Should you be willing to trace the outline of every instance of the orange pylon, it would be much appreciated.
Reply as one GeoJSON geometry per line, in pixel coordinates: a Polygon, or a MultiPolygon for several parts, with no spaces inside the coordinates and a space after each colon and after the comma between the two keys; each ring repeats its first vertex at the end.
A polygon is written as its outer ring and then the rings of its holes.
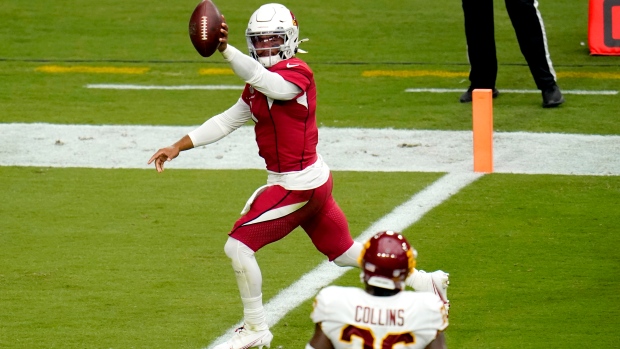
{"type": "Polygon", "coordinates": [[[474,89],[472,93],[473,130],[473,142],[474,172],[493,173],[493,114],[492,93],[492,89],[474,89]]]}

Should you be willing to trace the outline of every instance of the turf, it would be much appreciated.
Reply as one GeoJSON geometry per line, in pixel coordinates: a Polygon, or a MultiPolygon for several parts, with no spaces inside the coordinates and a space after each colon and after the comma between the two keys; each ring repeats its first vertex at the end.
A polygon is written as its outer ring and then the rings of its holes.
{"type": "MultiPolygon", "coordinates": [[[[0,203],[0,212],[13,212],[0,222],[2,253],[0,257],[0,299],[3,310],[0,314],[0,346],[7,347],[49,348],[54,347],[201,347],[217,337],[240,316],[240,304],[228,259],[222,251],[227,234],[248,196],[264,179],[264,171],[167,171],[162,175],[141,170],[118,170],[19,168],[0,167],[0,174],[10,184],[0,189],[3,198],[12,197],[0,203]]],[[[441,174],[338,172],[335,177],[337,188],[334,195],[348,214],[351,229],[358,232],[418,191],[438,178],[441,174]]],[[[297,231],[280,242],[265,248],[258,258],[263,265],[265,293],[267,299],[324,259],[312,246],[302,231],[297,231]],[[283,263],[293,263],[296,268],[281,268],[283,263]]]]}
{"type": "MultiPolygon", "coordinates": [[[[160,176],[153,171],[0,167],[0,294],[0,348],[204,348],[240,319],[241,310],[229,263],[222,250],[226,234],[252,190],[264,183],[264,171],[216,171],[168,170],[160,176]]],[[[443,269],[451,273],[451,324],[446,334],[450,348],[580,348],[584,346],[616,347],[618,342],[618,300],[620,177],[594,177],[492,174],[481,178],[426,215],[405,232],[420,252],[419,265],[425,270],[443,269]]],[[[19,0],[5,0],[0,3],[0,122],[75,124],[196,125],[234,103],[240,91],[121,91],[86,89],[85,85],[107,83],[155,85],[242,84],[234,75],[200,75],[202,68],[226,68],[219,56],[202,60],[193,50],[187,34],[187,20],[197,1],[43,0],[32,3],[19,0]],[[138,74],[93,72],[92,67],[143,70],[138,74]],[[82,68],[82,72],[46,73],[48,67],[82,68]]],[[[309,54],[304,57],[315,71],[319,94],[318,117],[321,126],[450,130],[471,130],[471,106],[457,103],[458,93],[432,94],[403,92],[407,88],[466,88],[468,71],[460,1],[340,1],[313,0],[287,4],[297,15],[309,54]],[[370,69],[461,73],[457,76],[364,77],[370,69]]],[[[567,103],[554,110],[543,110],[539,94],[503,94],[493,102],[495,130],[620,135],[619,95],[565,95],[567,103]]],[[[587,48],[587,2],[550,0],[539,3],[546,24],[550,53],[563,90],[619,90],[619,57],[589,56],[587,48]]],[[[399,173],[335,172],[335,195],[356,234],[442,175],[429,173],[399,173]]],[[[323,260],[300,230],[259,253],[267,300],[323,260]]],[[[501,0],[496,2],[496,37],[499,63],[498,89],[535,89],[501,0]]],[[[274,327],[276,348],[302,348],[312,332],[309,302],[305,302],[274,327]]],[[[244,51],[243,31],[250,14],[262,1],[215,1],[231,26],[231,43],[244,51]]],[[[334,283],[359,286],[357,271],[350,271],[334,283]]]]}
{"type": "MultiPolygon", "coordinates": [[[[205,60],[196,54],[187,36],[187,8],[193,8],[196,2],[187,0],[158,6],[144,0],[121,3],[116,0],[89,2],[82,0],[45,0],[34,8],[21,1],[9,0],[1,4],[0,19],[5,25],[0,31],[4,49],[0,54],[0,75],[5,83],[0,88],[1,122],[51,122],[55,123],[196,125],[209,116],[224,110],[236,100],[239,91],[123,91],[86,89],[85,85],[106,83],[161,85],[210,84],[242,84],[236,77],[227,75],[204,76],[199,73],[202,68],[226,68],[219,54],[205,60]],[[48,66],[147,69],[143,74],[53,73],[40,71],[48,66]]],[[[344,1],[326,6],[320,0],[291,5],[301,24],[302,36],[312,40],[303,44],[310,53],[303,56],[315,70],[319,93],[318,113],[322,125],[340,127],[379,127],[462,130],[471,129],[471,105],[457,103],[458,93],[435,94],[402,92],[407,88],[440,88],[467,89],[467,66],[460,1],[452,0],[431,7],[419,0],[402,4],[398,2],[344,1]],[[363,77],[362,72],[376,69],[461,73],[456,77],[419,77],[409,78],[363,77]]],[[[618,90],[620,78],[620,67],[616,58],[587,55],[587,4],[554,1],[541,4],[549,40],[549,49],[563,90],[618,90]]],[[[540,108],[540,94],[502,94],[495,102],[494,118],[497,131],[515,131],[620,134],[620,124],[616,122],[620,95],[566,95],[567,103],[559,109],[547,110],[540,108]]],[[[496,4],[496,34],[500,66],[497,85],[499,89],[536,89],[520,52],[503,4],[496,4]]],[[[249,14],[261,2],[251,1],[240,6],[236,1],[218,4],[230,24],[232,44],[245,51],[243,33],[249,14]]]]}
{"type": "MultiPolygon", "coordinates": [[[[451,270],[451,289],[450,329],[446,333],[448,346],[458,348],[580,348],[585,343],[595,343],[603,347],[614,347],[618,339],[616,329],[618,322],[612,319],[620,301],[614,274],[620,271],[620,261],[617,250],[620,243],[617,227],[620,222],[620,177],[533,176],[494,174],[481,178],[438,207],[405,232],[419,252],[418,266],[422,268],[451,270]]],[[[306,302],[274,329],[281,335],[277,342],[286,348],[301,347],[312,334],[305,317],[311,308],[311,302],[306,302]],[[298,338],[300,331],[305,331],[308,337],[298,338]]],[[[335,283],[343,285],[359,283],[358,271],[352,270],[335,283]]]]}

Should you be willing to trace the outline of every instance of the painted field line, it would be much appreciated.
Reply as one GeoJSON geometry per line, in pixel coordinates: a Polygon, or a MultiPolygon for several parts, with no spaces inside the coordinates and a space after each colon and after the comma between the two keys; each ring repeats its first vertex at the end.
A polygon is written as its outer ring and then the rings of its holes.
{"type": "Polygon", "coordinates": [[[147,67],[107,67],[85,66],[67,66],[48,65],[44,66],[40,66],[35,69],[37,71],[49,73],[87,73],[110,74],[143,74],[149,71],[151,69],[147,67]]]}
{"type": "Polygon", "coordinates": [[[144,85],[122,84],[89,84],[84,87],[91,89],[103,89],[126,90],[243,90],[244,86],[242,85],[174,85],[170,86],[162,85],[144,85]]]}
{"type": "Polygon", "coordinates": [[[363,77],[398,77],[402,78],[417,77],[428,77],[426,76],[437,77],[452,78],[459,77],[464,78],[468,77],[469,73],[465,72],[436,71],[427,70],[372,70],[368,71],[363,71],[362,74],[363,77]]]}
{"type": "MultiPolygon", "coordinates": [[[[391,212],[374,223],[357,237],[356,241],[364,242],[378,231],[385,230],[403,231],[419,220],[428,212],[479,178],[484,175],[470,172],[457,172],[447,174],[421,191],[412,196],[409,200],[397,207],[391,212]]],[[[320,289],[328,285],[348,271],[354,268],[346,267],[339,267],[330,262],[324,261],[311,271],[305,274],[297,281],[273,297],[265,305],[265,309],[269,326],[273,328],[285,315],[305,301],[315,296],[320,289]]],[[[243,325],[242,320],[229,329],[226,333],[215,340],[206,348],[210,349],[231,337],[234,333],[235,329],[243,325]]],[[[415,241],[411,242],[415,245],[415,241]]]]}
{"type": "MultiPolygon", "coordinates": [[[[396,77],[400,78],[419,77],[430,76],[450,78],[459,77],[467,78],[469,76],[469,72],[459,72],[435,70],[369,70],[361,72],[363,77],[396,77]]],[[[563,78],[579,78],[602,79],[620,79],[620,73],[596,72],[558,72],[556,76],[563,78]]]]}
{"type": "Polygon", "coordinates": [[[620,73],[596,72],[556,72],[556,76],[563,78],[582,78],[603,79],[620,79],[620,73]]]}
{"type": "MultiPolygon", "coordinates": [[[[562,94],[573,95],[617,95],[619,91],[613,90],[562,90],[562,94]]],[[[454,93],[456,92],[461,93],[465,91],[465,89],[457,89],[435,88],[409,88],[404,90],[405,92],[414,93],[454,93]]],[[[505,93],[530,94],[539,94],[542,92],[539,90],[513,89],[499,89],[500,94],[505,93]]]]}
{"type": "Polygon", "coordinates": [[[234,75],[233,69],[229,68],[204,68],[199,70],[199,74],[202,75],[234,75]]]}

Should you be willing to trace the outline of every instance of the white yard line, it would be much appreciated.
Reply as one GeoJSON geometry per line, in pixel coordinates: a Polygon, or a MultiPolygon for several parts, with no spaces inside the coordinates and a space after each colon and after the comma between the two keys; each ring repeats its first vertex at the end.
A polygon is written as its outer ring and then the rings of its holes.
{"type": "MultiPolygon", "coordinates": [[[[562,93],[568,95],[617,95],[619,91],[615,90],[564,90],[563,88],[562,93]]],[[[457,89],[435,88],[409,88],[404,90],[405,92],[414,93],[460,93],[464,92],[464,89],[457,89]]],[[[499,89],[500,94],[506,93],[527,94],[539,94],[542,92],[539,90],[521,89],[499,89]]]]}
{"type": "MultiPolygon", "coordinates": [[[[483,175],[468,172],[447,174],[420,192],[411,197],[408,201],[397,207],[391,212],[374,223],[355,239],[360,242],[365,241],[378,231],[386,230],[403,231],[421,218],[428,212],[483,175]]],[[[321,288],[326,286],[352,268],[339,267],[332,263],[324,261],[311,271],[302,276],[299,280],[280,292],[265,304],[265,309],[270,327],[278,323],[287,313],[296,308],[302,303],[315,295],[321,288]]],[[[236,328],[240,327],[243,323],[241,321],[211,343],[207,348],[211,349],[216,345],[223,342],[232,336],[236,328]]]]}

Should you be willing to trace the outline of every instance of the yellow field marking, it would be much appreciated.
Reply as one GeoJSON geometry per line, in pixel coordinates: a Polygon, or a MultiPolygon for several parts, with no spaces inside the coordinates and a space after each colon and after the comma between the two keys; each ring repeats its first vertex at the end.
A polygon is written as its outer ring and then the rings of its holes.
{"type": "Polygon", "coordinates": [[[611,73],[591,72],[557,72],[556,75],[563,78],[582,78],[603,79],[620,79],[620,73],[611,73]]]}
{"type": "Polygon", "coordinates": [[[438,71],[418,70],[372,70],[368,71],[364,71],[361,76],[368,77],[422,77],[426,76],[443,77],[468,77],[469,73],[461,72],[438,71]]]}
{"type": "Polygon", "coordinates": [[[129,67],[104,67],[82,66],[64,66],[48,65],[38,67],[34,70],[38,71],[50,73],[92,73],[115,74],[143,74],[150,70],[150,68],[142,67],[133,68],[129,67]]]}
{"type": "Polygon", "coordinates": [[[199,70],[199,74],[202,75],[234,75],[234,72],[229,68],[205,68],[199,70]]]}

